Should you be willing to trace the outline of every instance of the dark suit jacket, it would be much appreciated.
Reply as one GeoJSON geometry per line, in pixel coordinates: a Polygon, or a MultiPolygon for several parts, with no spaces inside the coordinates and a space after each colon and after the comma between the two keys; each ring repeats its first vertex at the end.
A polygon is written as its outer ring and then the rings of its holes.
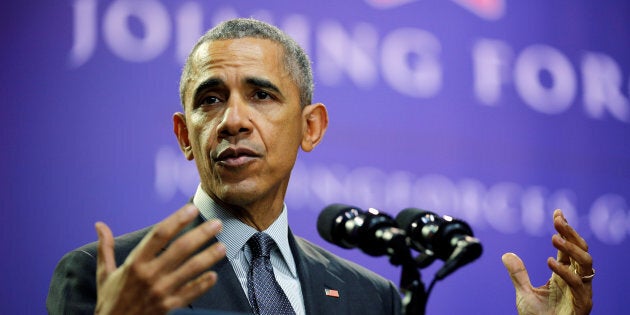
{"type": "MultiPolygon", "coordinates": [[[[289,230],[289,241],[296,263],[307,314],[358,314],[362,315],[379,314],[400,314],[401,305],[399,293],[393,283],[358,265],[343,259],[299,237],[295,237],[289,230]],[[326,288],[339,291],[339,298],[326,296],[325,292],[326,288]]],[[[68,253],[61,259],[53,274],[46,303],[49,314],[93,314],[96,302],[96,263],[97,243],[91,243],[68,253]]],[[[250,313],[250,305],[229,261],[225,258],[211,268],[220,276],[215,286],[190,304],[192,309],[209,309],[250,313]]],[[[121,265],[131,251],[152,228],[148,227],[116,238],[115,243],[115,253],[117,265],[121,265]]],[[[182,233],[202,223],[203,219],[199,217],[187,227],[182,233]]]]}

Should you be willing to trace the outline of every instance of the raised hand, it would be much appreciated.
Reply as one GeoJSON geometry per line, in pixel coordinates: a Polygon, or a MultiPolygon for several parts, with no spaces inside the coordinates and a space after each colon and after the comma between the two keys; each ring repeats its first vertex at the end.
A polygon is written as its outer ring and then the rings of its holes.
{"type": "Polygon", "coordinates": [[[553,272],[548,282],[543,286],[536,288],[532,286],[526,269],[521,259],[513,253],[507,253],[503,255],[502,260],[510,275],[516,291],[516,304],[519,314],[589,314],[592,307],[592,281],[595,271],[592,266],[592,258],[588,252],[588,246],[584,239],[570,226],[560,210],[555,210],[553,216],[554,226],[558,234],[552,236],[552,245],[559,250],[556,259],[549,257],[547,261],[548,266],[553,272]]]}
{"type": "Polygon", "coordinates": [[[225,246],[218,242],[196,254],[200,247],[216,236],[221,231],[221,223],[217,220],[207,221],[173,241],[175,236],[198,215],[198,210],[191,204],[187,204],[155,226],[129,255],[123,264],[117,268],[114,253],[114,239],[111,231],[106,224],[99,222],[95,225],[99,239],[97,265],[97,299],[96,314],[163,314],[174,308],[185,306],[213,286],[217,280],[217,273],[207,270],[214,264],[225,256],[225,246]],[[162,251],[167,246],[166,250],[162,251]]]}

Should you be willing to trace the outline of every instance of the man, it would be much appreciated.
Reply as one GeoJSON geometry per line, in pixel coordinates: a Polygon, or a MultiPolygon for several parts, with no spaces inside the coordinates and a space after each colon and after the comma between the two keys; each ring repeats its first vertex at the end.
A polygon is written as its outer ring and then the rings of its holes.
{"type": "MultiPolygon", "coordinates": [[[[250,19],[236,19],[219,24],[200,39],[187,59],[180,82],[180,93],[184,111],[173,116],[174,130],[181,149],[188,160],[195,160],[201,183],[192,201],[155,226],[114,239],[110,230],[103,222],[95,224],[99,240],[65,255],[54,272],[47,303],[49,313],[161,314],[178,307],[206,308],[229,311],[265,313],[264,295],[272,290],[288,314],[400,314],[400,296],[392,283],[357,265],[343,260],[292,234],[288,227],[284,197],[299,148],[307,152],[313,150],[322,139],[328,124],[327,110],[322,103],[311,103],[313,83],[309,60],[300,47],[288,36],[273,26],[250,19]],[[270,256],[273,274],[265,283],[271,286],[260,294],[255,283],[261,245],[251,240],[265,238],[272,249],[270,256]]],[[[552,242],[559,250],[558,260],[549,259],[549,266],[554,272],[550,284],[540,289],[532,289],[522,262],[514,254],[505,254],[504,261],[516,286],[518,310],[533,313],[576,310],[579,314],[587,314],[591,309],[590,285],[591,259],[587,252],[586,244],[557,211],[554,215],[554,224],[560,234],[552,242]]]]}

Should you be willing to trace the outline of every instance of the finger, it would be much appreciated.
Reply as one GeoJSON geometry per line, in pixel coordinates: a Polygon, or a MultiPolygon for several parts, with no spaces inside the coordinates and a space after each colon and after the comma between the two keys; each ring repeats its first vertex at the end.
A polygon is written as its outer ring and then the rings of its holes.
{"type": "Polygon", "coordinates": [[[137,259],[141,261],[148,261],[153,259],[183,228],[195,219],[198,214],[198,209],[192,204],[187,204],[159,223],[144,237],[140,243],[132,252],[128,257],[127,260],[132,260],[137,259]]]}
{"type": "Polygon", "coordinates": [[[561,211],[561,210],[557,209],[554,213],[554,225],[555,229],[559,232],[562,237],[573,243],[577,245],[585,251],[588,251],[588,245],[586,242],[568,222],[561,211]],[[555,216],[556,213],[560,215],[555,216]]]}
{"type": "Polygon", "coordinates": [[[567,284],[573,298],[573,314],[589,314],[592,307],[592,285],[590,281],[584,282],[582,281],[581,277],[573,272],[570,267],[559,263],[550,257],[548,260],[548,265],[553,272],[567,284]]]}
{"type": "Polygon", "coordinates": [[[164,302],[167,309],[171,309],[179,307],[183,307],[189,304],[215,285],[218,278],[217,272],[212,271],[208,271],[185,285],[175,294],[168,297],[164,302]]]}
{"type": "MultiPolygon", "coordinates": [[[[587,252],[588,250],[588,246],[586,242],[568,223],[561,210],[558,209],[554,211],[554,226],[562,238],[573,244],[577,245],[582,251],[587,252]]],[[[566,265],[570,264],[570,258],[566,253],[562,251],[558,251],[557,261],[566,265]]]]}
{"type": "Polygon", "coordinates": [[[183,261],[186,260],[203,245],[208,243],[212,239],[219,233],[222,227],[220,220],[210,220],[202,224],[181,236],[170,245],[165,252],[160,255],[159,258],[152,262],[152,268],[168,271],[178,268],[183,261]]]}
{"type": "Polygon", "coordinates": [[[547,263],[550,269],[562,279],[567,283],[572,291],[576,288],[582,285],[581,277],[574,272],[570,269],[570,266],[561,263],[549,256],[547,263]]]}
{"type": "Polygon", "coordinates": [[[516,254],[512,253],[507,253],[502,256],[502,261],[509,273],[512,281],[517,293],[525,291],[531,290],[532,287],[528,273],[522,261],[516,254]]]}
{"type": "Polygon", "coordinates": [[[592,268],[592,256],[581,247],[561,237],[561,236],[557,234],[552,236],[552,242],[553,246],[563,253],[572,259],[581,266],[588,269],[592,268]]]}
{"type": "Polygon", "coordinates": [[[191,258],[188,260],[173,272],[161,278],[157,284],[156,282],[156,288],[160,291],[171,292],[170,288],[176,288],[174,289],[185,287],[190,280],[207,270],[213,265],[225,257],[226,252],[224,244],[217,242],[191,258]]]}
{"type": "Polygon", "coordinates": [[[107,278],[109,274],[116,270],[116,265],[114,253],[114,241],[112,232],[106,224],[102,222],[95,223],[95,228],[98,236],[97,257],[97,284],[102,284],[107,278]]]}
{"type": "MultiPolygon", "coordinates": [[[[567,224],[566,218],[564,216],[561,210],[559,209],[555,209],[553,215],[553,222],[555,230],[562,229],[564,224],[567,224]]],[[[570,258],[563,253],[560,249],[557,253],[557,256],[556,261],[563,264],[567,265],[570,264],[570,258]]],[[[552,242],[553,244],[553,240],[552,238],[552,242]]]]}
{"type": "Polygon", "coordinates": [[[569,258],[574,261],[575,265],[575,271],[578,275],[582,276],[586,276],[592,274],[592,256],[587,252],[582,249],[582,247],[572,243],[558,235],[554,235],[552,238],[552,242],[553,246],[557,248],[564,256],[569,258]]]}

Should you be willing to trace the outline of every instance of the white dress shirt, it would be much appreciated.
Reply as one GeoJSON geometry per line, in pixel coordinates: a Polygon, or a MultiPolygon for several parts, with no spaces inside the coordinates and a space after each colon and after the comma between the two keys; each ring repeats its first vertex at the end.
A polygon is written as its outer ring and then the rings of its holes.
{"type": "MultiPolygon", "coordinates": [[[[236,274],[246,296],[248,296],[247,283],[247,276],[251,259],[251,251],[246,242],[258,231],[252,227],[242,222],[214,201],[199,185],[193,199],[194,205],[199,209],[202,216],[205,220],[214,219],[219,219],[223,225],[222,231],[216,238],[226,246],[226,256],[236,274]]],[[[296,265],[289,245],[288,234],[288,221],[286,204],[282,212],[269,228],[262,232],[267,233],[275,242],[277,247],[272,250],[270,258],[276,279],[285,293],[297,315],[305,315],[305,310],[300,282],[297,274],[296,265]]]]}

